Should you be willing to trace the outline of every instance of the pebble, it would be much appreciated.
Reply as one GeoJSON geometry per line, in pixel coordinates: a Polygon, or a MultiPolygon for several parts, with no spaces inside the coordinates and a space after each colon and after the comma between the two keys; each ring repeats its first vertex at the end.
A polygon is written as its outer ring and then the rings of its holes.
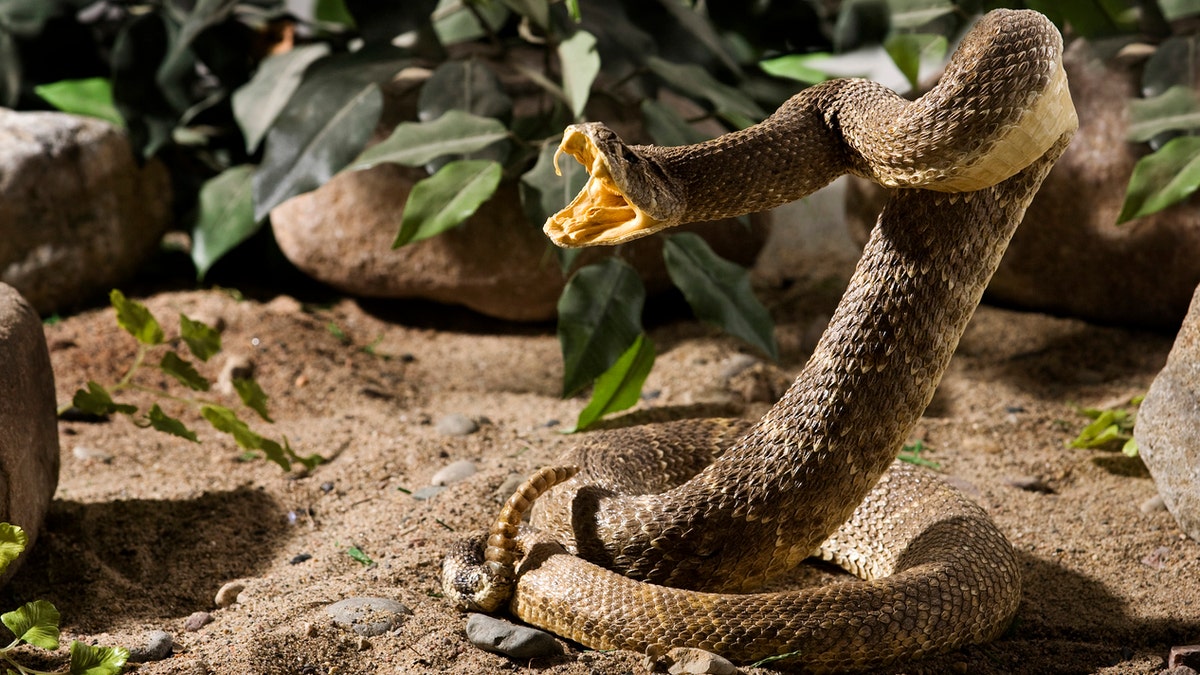
{"type": "Polygon", "coordinates": [[[472,614],[467,622],[466,633],[468,640],[475,646],[486,651],[502,654],[517,659],[524,660],[562,655],[563,651],[561,644],[549,633],[528,627],[522,626],[481,614],[472,614]]]}
{"type": "Polygon", "coordinates": [[[289,564],[294,565],[300,564],[309,560],[312,559],[312,555],[305,553],[301,553],[296,555],[289,560],[289,564]]]}
{"type": "Polygon", "coordinates": [[[156,630],[150,632],[147,636],[147,641],[144,647],[130,649],[129,661],[140,663],[162,660],[170,656],[174,645],[172,635],[164,631],[156,630]]]}
{"type": "Polygon", "coordinates": [[[1182,666],[1194,669],[1200,669],[1200,644],[1191,645],[1173,646],[1169,652],[1168,667],[1173,668],[1182,666]]]}
{"type": "Polygon", "coordinates": [[[1164,570],[1167,566],[1167,561],[1170,556],[1171,548],[1164,546],[1159,546],[1147,555],[1141,558],[1141,563],[1155,570],[1164,570]]]}
{"type": "Polygon", "coordinates": [[[1155,494],[1155,495],[1144,501],[1139,506],[1139,510],[1144,514],[1148,515],[1166,509],[1164,498],[1159,494],[1155,494]]]}
{"type": "Polygon", "coordinates": [[[1054,490],[1043,480],[1034,476],[1019,476],[1006,479],[1005,484],[1025,491],[1046,494],[1053,494],[1054,490]]]}
{"type": "Polygon", "coordinates": [[[211,614],[205,611],[197,611],[188,616],[184,623],[184,630],[187,632],[194,632],[199,630],[204,626],[213,621],[211,614]]]}
{"type": "Polygon", "coordinates": [[[111,462],[113,458],[111,454],[82,445],[77,445],[72,449],[72,453],[75,458],[82,461],[91,461],[104,463],[106,464],[111,462]]]}
{"type": "Polygon", "coordinates": [[[732,662],[716,654],[704,650],[693,648],[673,648],[667,652],[665,659],[667,666],[667,672],[672,675],[736,675],[737,669],[732,662]]]}
{"type": "Polygon", "coordinates": [[[475,464],[468,460],[459,460],[444,467],[435,473],[430,480],[430,484],[434,486],[444,486],[459,482],[473,475],[477,470],[475,464]]]}
{"type": "Polygon", "coordinates": [[[510,473],[492,495],[497,501],[503,503],[509,499],[526,478],[520,474],[510,473]]]}
{"type": "Polygon", "coordinates": [[[371,597],[352,597],[341,600],[326,607],[326,612],[337,626],[351,630],[359,636],[365,638],[378,636],[398,628],[407,616],[412,614],[411,610],[401,603],[387,598],[371,597]]]}
{"type": "Polygon", "coordinates": [[[225,584],[219,589],[215,597],[215,603],[217,607],[224,608],[231,606],[238,601],[238,596],[245,588],[245,582],[233,581],[225,584]]]}
{"type": "Polygon", "coordinates": [[[439,434],[450,436],[465,436],[475,432],[480,428],[475,421],[468,417],[459,413],[452,413],[439,419],[435,427],[439,434]]]}
{"type": "Polygon", "coordinates": [[[445,486],[430,485],[432,486],[426,486],[413,491],[411,495],[413,499],[420,501],[431,499],[447,489],[445,486]]]}

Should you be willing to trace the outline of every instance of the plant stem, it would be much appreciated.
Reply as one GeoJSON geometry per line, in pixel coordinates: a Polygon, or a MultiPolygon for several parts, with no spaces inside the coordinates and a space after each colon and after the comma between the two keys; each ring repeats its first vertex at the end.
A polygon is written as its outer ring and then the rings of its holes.
{"type": "Polygon", "coordinates": [[[14,644],[0,650],[0,658],[1,658],[23,675],[64,675],[67,671],[43,671],[27,667],[17,662],[10,656],[9,651],[19,642],[19,638],[14,644]]]}
{"type": "Polygon", "coordinates": [[[148,350],[147,345],[139,343],[138,351],[133,362],[122,378],[113,386],[112,391],[116,392],[129,387],[133,376],[143,363],[148,350]]]}

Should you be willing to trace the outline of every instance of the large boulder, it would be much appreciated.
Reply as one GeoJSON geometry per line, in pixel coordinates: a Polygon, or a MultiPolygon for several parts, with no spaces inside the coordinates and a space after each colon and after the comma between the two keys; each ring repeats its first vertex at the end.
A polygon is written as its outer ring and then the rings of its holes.
{"type": "Polygon", "coordinates": [[[81,303],[122,282],[155,250],[171,220],[171,188],[166,168],[154,161],[139,167],[124,132],[102,120],[52,112],[16,112],[0,108],[0,219],[0,281],[16,287],[39,312],[46,314],[81,303]]]}
{"type": "MultiPolygon", "coordinates": [[[[54,380],[41,322],[38,315],[16,290],[0,282],[0,521],[21,526],[29,536],[31,547],[39,532],[47,509],[56,488],[60,463],[54,380]]],[[[20,560],[10,566],[0,582],[6,581],[17,569],[20,560]]]]}
{"type": "MultiPolygon", "coordinates": [[[[1103,323],[1174,330],[1186,312],[1193,289],[1200,283],[1200,195],[1160,212],[1119,226],[1116,222],[1134,164],[1151,150],[1145,144],[1126,141],[1129,124],[1129,101],[1138,96],[1139,68],[1119,60],[1103,60],[1086,40],[1074,40],[1063,57],[1080,125],[1070,146],[1048,176],[1028,210],[986,292],[990,301],[1049,313],[1069,315],[1103,323]]],[[[848,191],[848,218],[857,238],[864,240],[886,197],[881,189],[857,180],[848,191]]]]}

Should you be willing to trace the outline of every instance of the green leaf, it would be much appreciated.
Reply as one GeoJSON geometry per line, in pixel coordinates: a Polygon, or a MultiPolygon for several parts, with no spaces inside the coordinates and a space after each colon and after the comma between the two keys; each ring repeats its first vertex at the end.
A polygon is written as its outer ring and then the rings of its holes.
{"type": "Polygon", "coordinates": [[[774,360],[778,360],[778,348],[773,334],[774,325],[769,313],[753,293],[747,269],[717,256],[701,237],[691,232],[665,236],[663,253],[668,273],[673,282],[682,292],[698,318],[714,324],[762,351],[774,360]]]}
{"type": "Polygon", "coordinates": [[[169,351],[162,356],[159,366],[162,371],[178,380],[182,384],[196,391],[208,391],[211,385],[208,380],[199,373],[190,362],[180,357],[175,352],[169,351]]]}
{"type": "Polygon", "coordinates": [[[164,335],[160,325],[145,305],[136,301],[127,299],[125,295],[118,289],[113,289],[110,293],[110,302],[116,311],[118,325],[128,332],[141,343],[151,346],[161,344],[164,340],[164,335]]]}
{"type": "Polygon", "coordinates": [[[1151,98],[1130,100],[1130,113],[1131,119],[1127,138],[1136,141],[1146,141],[1164,131],[1199,129],[1200,125],[1200,100],[1196,91],[1189,87],[1176,85],[1159,95],[1151,98]]]}
{"type": "Polygon", "coordinates": [[[151,409],[148,415],[148,419],[151,427],[159,431],[198,443],[199,440],[195,433],[186,427],[181,421],[166,414],[162,410],[158,404],[154,404],[151,409]]]}
{"type": "Polygon", "coordinates": [[[765,117],[766,113],[755,103],[742,92],[718,81],[704,69],[697,65],[673,63],[652,55],[647,60],[647,66],[668,84],[686,95],[707,100],[714,106],[718,115],[740,128],[744,128],[765,117]]]}
{"type": "Polygon", "coordinates": [[[131,414],[137,413],[137,407],[133,405],[116,403],[106,389],[97,382],[89,381],[87,385],[87,391],[80,389],[76,391],[72,400],[72,405],[83,412],[95,415],[104,416],[116,413],[131,414]]]}
{"type": "Polygon", "coordinates": [[[317,453],[313,453],[306,456],[299,455],[291,447],[286,435],[283,439],[283,450],[290,459],[299,463],[310,470],[326,461],[324,457],[317,453]]]}
{"type": "Polygon", "coordinates": [[[495,119],[481,117],[461,111],[453,110],[430,122],[408,122],[399,124],[389,138],[365,151],[354,160],[349,170],[366,169],[382,162],[392,162],[410,166],[421,166],[438,157],[454,154],[465,154],[477,151],[508,136],[508,131],[502,123],[495,119]]]}
{"type": "Polygon", "coordinates": [[[503,84],[495,74],[481,59],[449,60],[438,66],[421,88],[417,106],[418,120],[437,120],[452,111],[464,112],[484,119],[501,120],[509,119],[512,114],[512,98],[505,92],[503,84]]]}
{"type": "Polygon", "coordinates": [[[353,17],[346,7],[344,0],[317,0],[314,10],[314,16],[319,22],[336,23],[352,28],[356,25],[353,17]]]}
{"type": "Polygon", "coordinates": [[[549,26],[550,20],[550,9],[548,0],[503,0],[504,4],[513,11],[530,20],[540,28],[545,29],[549,26]]]}
{"type": "Polygon", "coordinates": [[[403,210],[399,232],[393,244],[393,248],[434,236],[459,225],[468,218],[495,193],[502,175],[502,169],[499,163],[491,160],[457,160],[444,166],[433,175],[416,183],[411,190],[403,210]]]}
{"type": "Polygon", "coordinates": [[[940,35],[920,33],[900,33],[888,38],[885,44],[885,49],[914,90],[918,89],[921,66],[925,63],[940,61],[946,54],[948,44],[946,38],[940,35]]]}
{"type": "Polygon", "coordinates": [[[115,647],[91,646],[76,640],[72,642],[70,648],[71,656],[69,670],[70,675],[116,675],[122,671],[129,657],[128,651],[123,648],[115,647]]]}
{"type": "Polygon", "coordinates": [[[28,545],[28,535],[19,526],[8,523],[0,522],[0,573],[4,572],[10,564],[18,558],[28,545]]]}
{"type": "Polygon", "coordinates": [[[296,47],[282,54],[271,56],[261,62],[252,79],[234,92],[231,99],[234,116],[243,133],[247,153],[253,153],[301,83],[303,75],[311,64],[330,53],[330,48],[325,42],[296,47]]]}
{"type": "Polygon", "coordinates": [[[474,7],[474,13],[467,7],[468,3],[455,0],[442,0],[434,15],[434,29],[439,41],[443,46],[447,46],[476,39],[488,35],[488,27],[494,33],[501,28],[511,13],[501,2],[470,2],[474,7]],[[480,24],[476,14],[483,18],[487,28],[480,24]]]}
{"type": "Polygon", "coordinates": [[[809,84],[814,84],[824,81],[830,77],[827,73],[814,67],[810,64],[828,59],[830,54],[823,52],[806,54],[790,54],[765,60],[759,62],[759,67],[768,74],[778,77],[795,80],[809,84]]]}
{"type": "Polygon", "coordinates": [[[579,415],[574,428],[570,432],[583,431],[605,415],[630,408],[638,402],[642,387],[653,366],[655,358],[655,349],[651,340],[643,333],[638,336],[631,347],[625,351],[611,367],[596,379],[591,398],[579,415]]]}
{"type": "Polygon", "coordinates": [[[346,550],[346,554],[354,560],[366,566],[374,564],[374,561],[357,546],[351,546],[346,550]]]}
{"type": "Polygon", "coordinates": [[[676,110],[653,99],[646,98],[641,104],[641,110],[646,129],[656,144],[667,146],[679,146],[697,143],[708,139],[709,137],[688,124],[676,110]]]}
{"type": "Polygon", "coordinates": [[[1187,199],[1200,188],[1200,136],[1181,136],[1171,140],[1156,152],[1140,159],[1134,167],[1117,222],[1121,223],[1157,212],[1187,199]]]}
{"type": "Polygon", "coordinates": [[[59,646],[59,628],[60,614],[53,604],[44,600],[35,600],[24,605],[16,610],[0,615],[0,619],[16,638],[35,646],[50,650],[56,650],[59,646]]]}
{"type": "Polygon", "coordinates": [[[252,185],[255,166],[246,164],[230,168],[205,182],[200,189],[192,232],[193,245],[190,254],[196,268],[198,281],[203,281],[206,274],[219,259],[258,231],[262,223],[255,219],[252,185]]]}
{"type": "Polygon", "coordinates": [[[232,12],[238,0],[197,0],[177,31],[171,31],[168,51],[158,66],[155,79],[160,85],[168,100],[179,110],[186,110],[192,102],[187,95],[186,88],[177,85],[185,81],[185,76],[195,67],[196,57],[192,50],[192,44],[203,30],[222,22],[232,12]]]}
{"type": "Polygon", "coordinates": [[[612,256],[578,270],[567,283],[558,301],[558,335],[564,360],[563,397],[573,395],[611,367],[642,332],[641,316],[645,298],[645,289],[637,273],[628,263],[612,256]]]}
{"type": "Polygon", "coordinates": [[[1158,0],[1158,3],[1165,18],[1169,21],[1174,21],[1177,19],[1193,15],[1200,14],[1200,0],[1158,0]]]}
{"type": "Polygon", "coordinates": [[[119,127],[124,127],[124,120],[117,110],[113,99],[111,82],[106,78],[86,78],[75,80],[64,80],[34,87],[35,93],[60,111],[103,119],[119,127]]]}
{"type": "Polygon", "coordinates": [[[558,48],[562,71],[563,90],[567,97],[574,117],[578,118],[582,115],[590,94],[591,87],[601,68],[600,57],[596,49],[596,38],[585,30],[577,30],[574,34],[562,41],[558,48]]]}
{"type": "Polygon", "coordinates": [[[268,460],[273,462],[280,466],[284,471],[289,471],[291,467],[289,455],[290,449],[286,449],[278,443],[270,439],[261,438],[260,448],[268,460]]]}
{"type": "Polygon", "coordinates": [[[921,27],[941,17],[956,11],[955,3],[950,0],[889,0],[887,4],[891,11],[891,20],[892,26],[898,29],[913,29],[921,27]]]}
{"type": "Polygon", "coordinates": [[[211,405],[206,405],[201,408],[201,415],[217,430],[231,435],[236,443],[241,447],[251,450],[262,450],[264,438],[254,432],[237,416],[235,412],[223,406],[211,405]]]}
{"type": "Polygon", "coordinates": [[[1059,22],[1066,22],[1074,32],[1085,38],[1109,37],[1130,33],[1137,29],[1138,11],[1134,3],[1127,0],[1027,0],[1025,4],[1029,8],[1042,12],[1059,22]]]}
{"type": "Polygon", "coordinates": [[[256,381],[251,378],[234,378],[232,382],[235,389],[243,403],[254,411],[265,421],[273,423],[266,406],[268,397],[256,381]]]}
{"type": "Polygon", "coordinates": [[[181,313],[180,318],[181,335],[189,350],[194,356],[202,361],[206,361],[221,350],[221,336],[217,330],[200,321],[193,320],[181,313]]]}

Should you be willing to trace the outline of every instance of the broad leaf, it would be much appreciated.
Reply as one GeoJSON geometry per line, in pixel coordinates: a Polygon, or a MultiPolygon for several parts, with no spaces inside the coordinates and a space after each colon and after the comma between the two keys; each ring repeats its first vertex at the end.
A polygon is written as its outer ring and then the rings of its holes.
{"type": "Polygon", "coordinates": [[[489,160],[458,160],[446,165],[431,176],[416,183],[413,187],[404,207],[399,231],[393,244],[393,248],[434,236],[461,224],[494,194],[500,182],[502,171],[500,164],[489,160]]]}
{"type": "Polygon", "coordinates": [[[1120,0],[1026,0],[1025,5],[1048,16],[1061,26],[1064,23],[1069,24],[1074,33],[1086,38],[1093,38],[1115,36],[1133,32],[1137,28],[1138,12],[1133,3],[1120,0]]]}
{"type": "Polygon", "coordinates": [[[10,564],[18,558],[28,545],[28,535],[19,526],[4,522],[0,522],[0,573],[4,572],[10,564]]]}
{"type": "Polygon", "coordinates": [[[540,28],[545,29],[549,26],[550,18],[549,0],[503,0],[504,4],[513,11],[527,18],[540,28]]]}
{"type": "Polygon", "coordinates": [[[313,62],[329,54],[330,50],[327,44],[318,43],[297,47],[285,53],[269,57],[261,62],[252,79],[234,92],[231,99],[234,116],[245,138],[245,145],[247,153],[253,153],[301,83],[304,73],[313,62]]]}
{"type": "Polygon", "coordinates": [[[116,311],[118,325],[135,337],[139,342],[151,346],[161,344],[164,340],[164,334],[158,322],[145,305],[136,301],[128,299],[119,289],[113,289],[110,293],[110,302],[116,311]]]}
{"type": "Polygon", "coordinates": [[[48,650],[56,650],[59,646],[59,628],[60,614],[53,604],[44,600],[35,600],[24,605],[16,610],[0,615],[0,619],[17,639],[48,650]]]}
{"type": "Polygon", "coordinates": [[[252,184],[255,167],[251,165],[240,165],[228,169],[205,182],[200,190],[192,233],[193,243],[190,255],[197,271],[197,279],[202,282],[206,274],[219,259],[254,234],[260,228],[260,221],[255,219],[252,184]]]}
{"type": "Polygon", "coordinates": [[[159,14],[149,11],[124,23],[114,43],[111,54],[112,80],[114,102],[126,124],[133,144],[143,157],[151,157],[172,140],[172,135],[183,111],[172,104],[156,78],[158,65],[166,56],[169,38],[167,27],[159,14]]]}
{"type": "Polygon", "coordinates": [[[99,118],[107,121],[119,127],[124,127],[124,121],[114,104],[111,82],[105,77],[74,80],[64,80],[50,84],[40,85],[34,88],[35,93],[59,110],[69,113],[99,118]]]}
{"type": "Polygon", "coordinates": [[[697,143],[709,139],[706,135],[692,127],[676,110],[653,99],[644,99],[641,104],[641,110],[646,129],[656,144],[667,146],[679,146],[697,143]]]}
{"type": "Polygon", "coordinates": [[[507,137],[508,131],[499,120],[480,117],[465,112],[453,110],[430,122],[408,122],[398,125],[389,138],[365,151],[355,159],[350,169],[359,170],[368,168],[382,162],[393,162],[409,166],[421,166],[436,158],[447,155],[475,152],[507,137]]]}
{"type": "Polygon", "coordinates": [[[502,120],[511,118],[513,101],[505,91],[500,80],[482,60],[476,59],[448,61],[438,66],[422,86],[418,100],[418,119],[425,121],[436,120],[451,111],[467,112],[478,117],[502,120]]]}
{"type": "Polygon", "coordinates": [[[137,407],[133,405],[115,403],[108,391],[102,385],[91,380],[87,384],[87,391],[80,389],[73,395],[72,406],[86,413],[100,416],[104,416],[116,413],[131,414],[137,413],[137,407]]]}
{"type": "Polygon", "coordinates": [[[159,366],[162,371],[171,376],[187,387],[197,391],[208,391],[211,385],[207,379],[198,372],[190,362],[180,357],[174,351],[168,351],[162,357],[159,366]]]}
{"type": "Polygon", "coordinates": [[[563,397],[573,395],[611,367],[642,332],[641,316],[645,299],[645,289],[636,271],[627,263],[613,256],[582,268],[567,282],[558,302],[558,335],[564,360],[563,397]]]}
{"type": "Polygon", "coordinates": [[[151,427],[159,431],[198,443],[199,440],[195,433],[189,429],[179,420],[166,414],[158,404],[154,404],[151,409],[148,415],[148,420],[151,427]]]}
{"type": "Polygon", "coordinates": [[[653,366],[655,358],[655,349],[652,341],[644,333],[639,335],[631,346],[618,359],[611,367],[597,378],[589,402],[581,412],[572,431],[583,431],[605,415],[632,407],[638,402],[643,384],[653,366]]]}
{"type": "Polygon", "coordinates": [[[717,256],[701,237],[691,232],[665,236],[663,253],[668,273],[673,282],[682,292],[698,318],[714,324],[762,351],[774,359],[778,360],[778,348],[773,334],[774,324],[768,312],[753,293],[747,269],[717,256]]]}
{"type": "Polygon", "coordinates": [[[256,412],[264,421],[273,422],[266,407],[268,397],[257,382],[251,378],[234,378],[233,383],[235,390],[244,404],[256,412]]]}
{"type": "Polygon", "coordinates": [[[828,74],[824,71],[811,65],[815,62],[820,62],[828,59],[832,55],[822,52],[806,54],[790,54],[769,59],[759,62],[759,67],[765,72],[773,76],[795,80],[809,84],[816,84],[829,78],[828,74]]]}
{"type": "Polygon", "coordinates": [[[891,22],[893,27],[899,29],[913,29],[921,27],[941,17],[958,11],[954,3],[950,0],[889,0],[887,4],[891,10],[891,22]]]}
{"type": "Polygon", "coordinates": [[[715,107],[717,114],[736,126],[743,128],[747,127],[766,116],[762,109],[752,100],[740,91],[718,81],[704,69],[692,64],[679,64],[670,62],[657,57],[650,57],[647,61],[647,66],[668,84],[686,95],[707,100],[715,107]]]}
{"type": "MultiPolygon", "coordinates": [[[[539,228],[551,216],[567,206],[583,188],[588,178],[587,171],[579,162],[571,160],[560,161],[556,169],[554,158],[559,144],[555,142],[543,146],[534,167],[522,175],[519,188],[523,209],[530,223],[539,228]]],[[[583,249],[564,249],[554,246],[553,250],[559,258],[560,266],[564,271],[568,270],[583,249]]]]}
{"type": "Polygon", "coordinates": [[[290,471],[291,465],[288,451],[287,451],[275,441],[265,438],[261,438],[260,448],[268,460],[273,462],[280,466],[284,471],[290,471]]]}
{"type": "Polygon", "coordinates": [[[501,2],[472,3],[475,5],[469,8],[466,3],[459,0],[441,0],[434,16],[434,29],[440,44],[447,46],[476,39],[497,31],[501,28],[511,13],[501,2]],[[480,24],[479,17],[487,24],[487,28],[480,24]]]}
{"type": "Polygon", "coordinates": [[[1130,100],[1131,121],[1127,138],[1136,141],[1147,141],[1158,134],[1166,131],[1200,129],[1200,97],[1193,88],[1182,86],[1173,86],[1161,95],[1151,98],[1130,100]]]}
{"type": "Polygon", "coordinates": [[[206,361],[221,350],[221,336],[217,330],[200,321],[193,320],[181,313],[180,318],[180,324],[181,336],[187,345],[191,353],[202,361],[206,361]]]}
{"type": "Polygon", "coordinates": [[[70,650],[71,656],[69,670],[70,675],[116,675],[122,671],[129,657],[128,651],[119,647],[113,647],[91,646],[76,640],[71,643],[70,650]]]}
{"type": "Polygon", "coordinates": [[[902,33],[894,35],[885,42],[885,49],[896,65],[904,75],[913,89],[918,89],[922,65],[940,62],[945,56],[948,44],[944,36],[933,34],[902,33]]]}
{"type": "Polygon", "coordinates": [[[1156,152],[1140,159],[1134,167],[1127,189],[1125,200],[1118,218],[1120,223],[1157,212],[1187,199],[1200,188],[1200,136],[1182,136],[1171,140],[1156,152]]]}
{"type": "Polygon", "coordinates": [[[592,34],[578,29],[574,34],[561,42],[558,49],[562,70],[563,91],[567,97],[573,115],[576,119],[582,115],[590,94],[591,87],[601,68],[600,57],[596,49],[596,39],[592,34]]]}
{"type": "Polygon", "coordinates": [[[211,405],[206,405],[201,408],[201,414],[210,424],[214,428],[219,431],[230,434],[239,446],[251,450],[258,450],[262,448],[263,438],[253,431],[237,416],[235,412],[223,406],[211,405]]]}
{"type": "Polygon", "coordinates": [[[683,35],[674,40],[663,40],[656,46],[660,49],[673,47],[675,42],[685,49],[679,55],[689,57],[693,60],[700,61],[694,50],[697,45],[703,46],[724,68],[738,76],[742,77],[742,70],[736,60],[730,53],[726,40],[717,30],[705,11],[700,11],[695,3],[674,2],[668,1],[658,3],[656,9],[665,9],[683,31],[690,35],[691,39],[685,39],[683,35]]]}
{"type": "Polygon", "coordinates": [[[186,110],[191,104],[184,87],[179,85],[195,66],[196,58],[191,48],[193,42],[202,31],[225,20],[233,10],[239,0],[196,0],[182,25],[177,31],[172,31],[169,49],[157,69],[156,78],[166,96],[177,110],[186,110]]]}
{"type": "Polygon", "coordinates": [[[1196,0],[1158,0],[1158,4],[1165,18],[1169,21],[1174,21],[1180,18],[1200,14],[1200,1],[1196,0]]]}

